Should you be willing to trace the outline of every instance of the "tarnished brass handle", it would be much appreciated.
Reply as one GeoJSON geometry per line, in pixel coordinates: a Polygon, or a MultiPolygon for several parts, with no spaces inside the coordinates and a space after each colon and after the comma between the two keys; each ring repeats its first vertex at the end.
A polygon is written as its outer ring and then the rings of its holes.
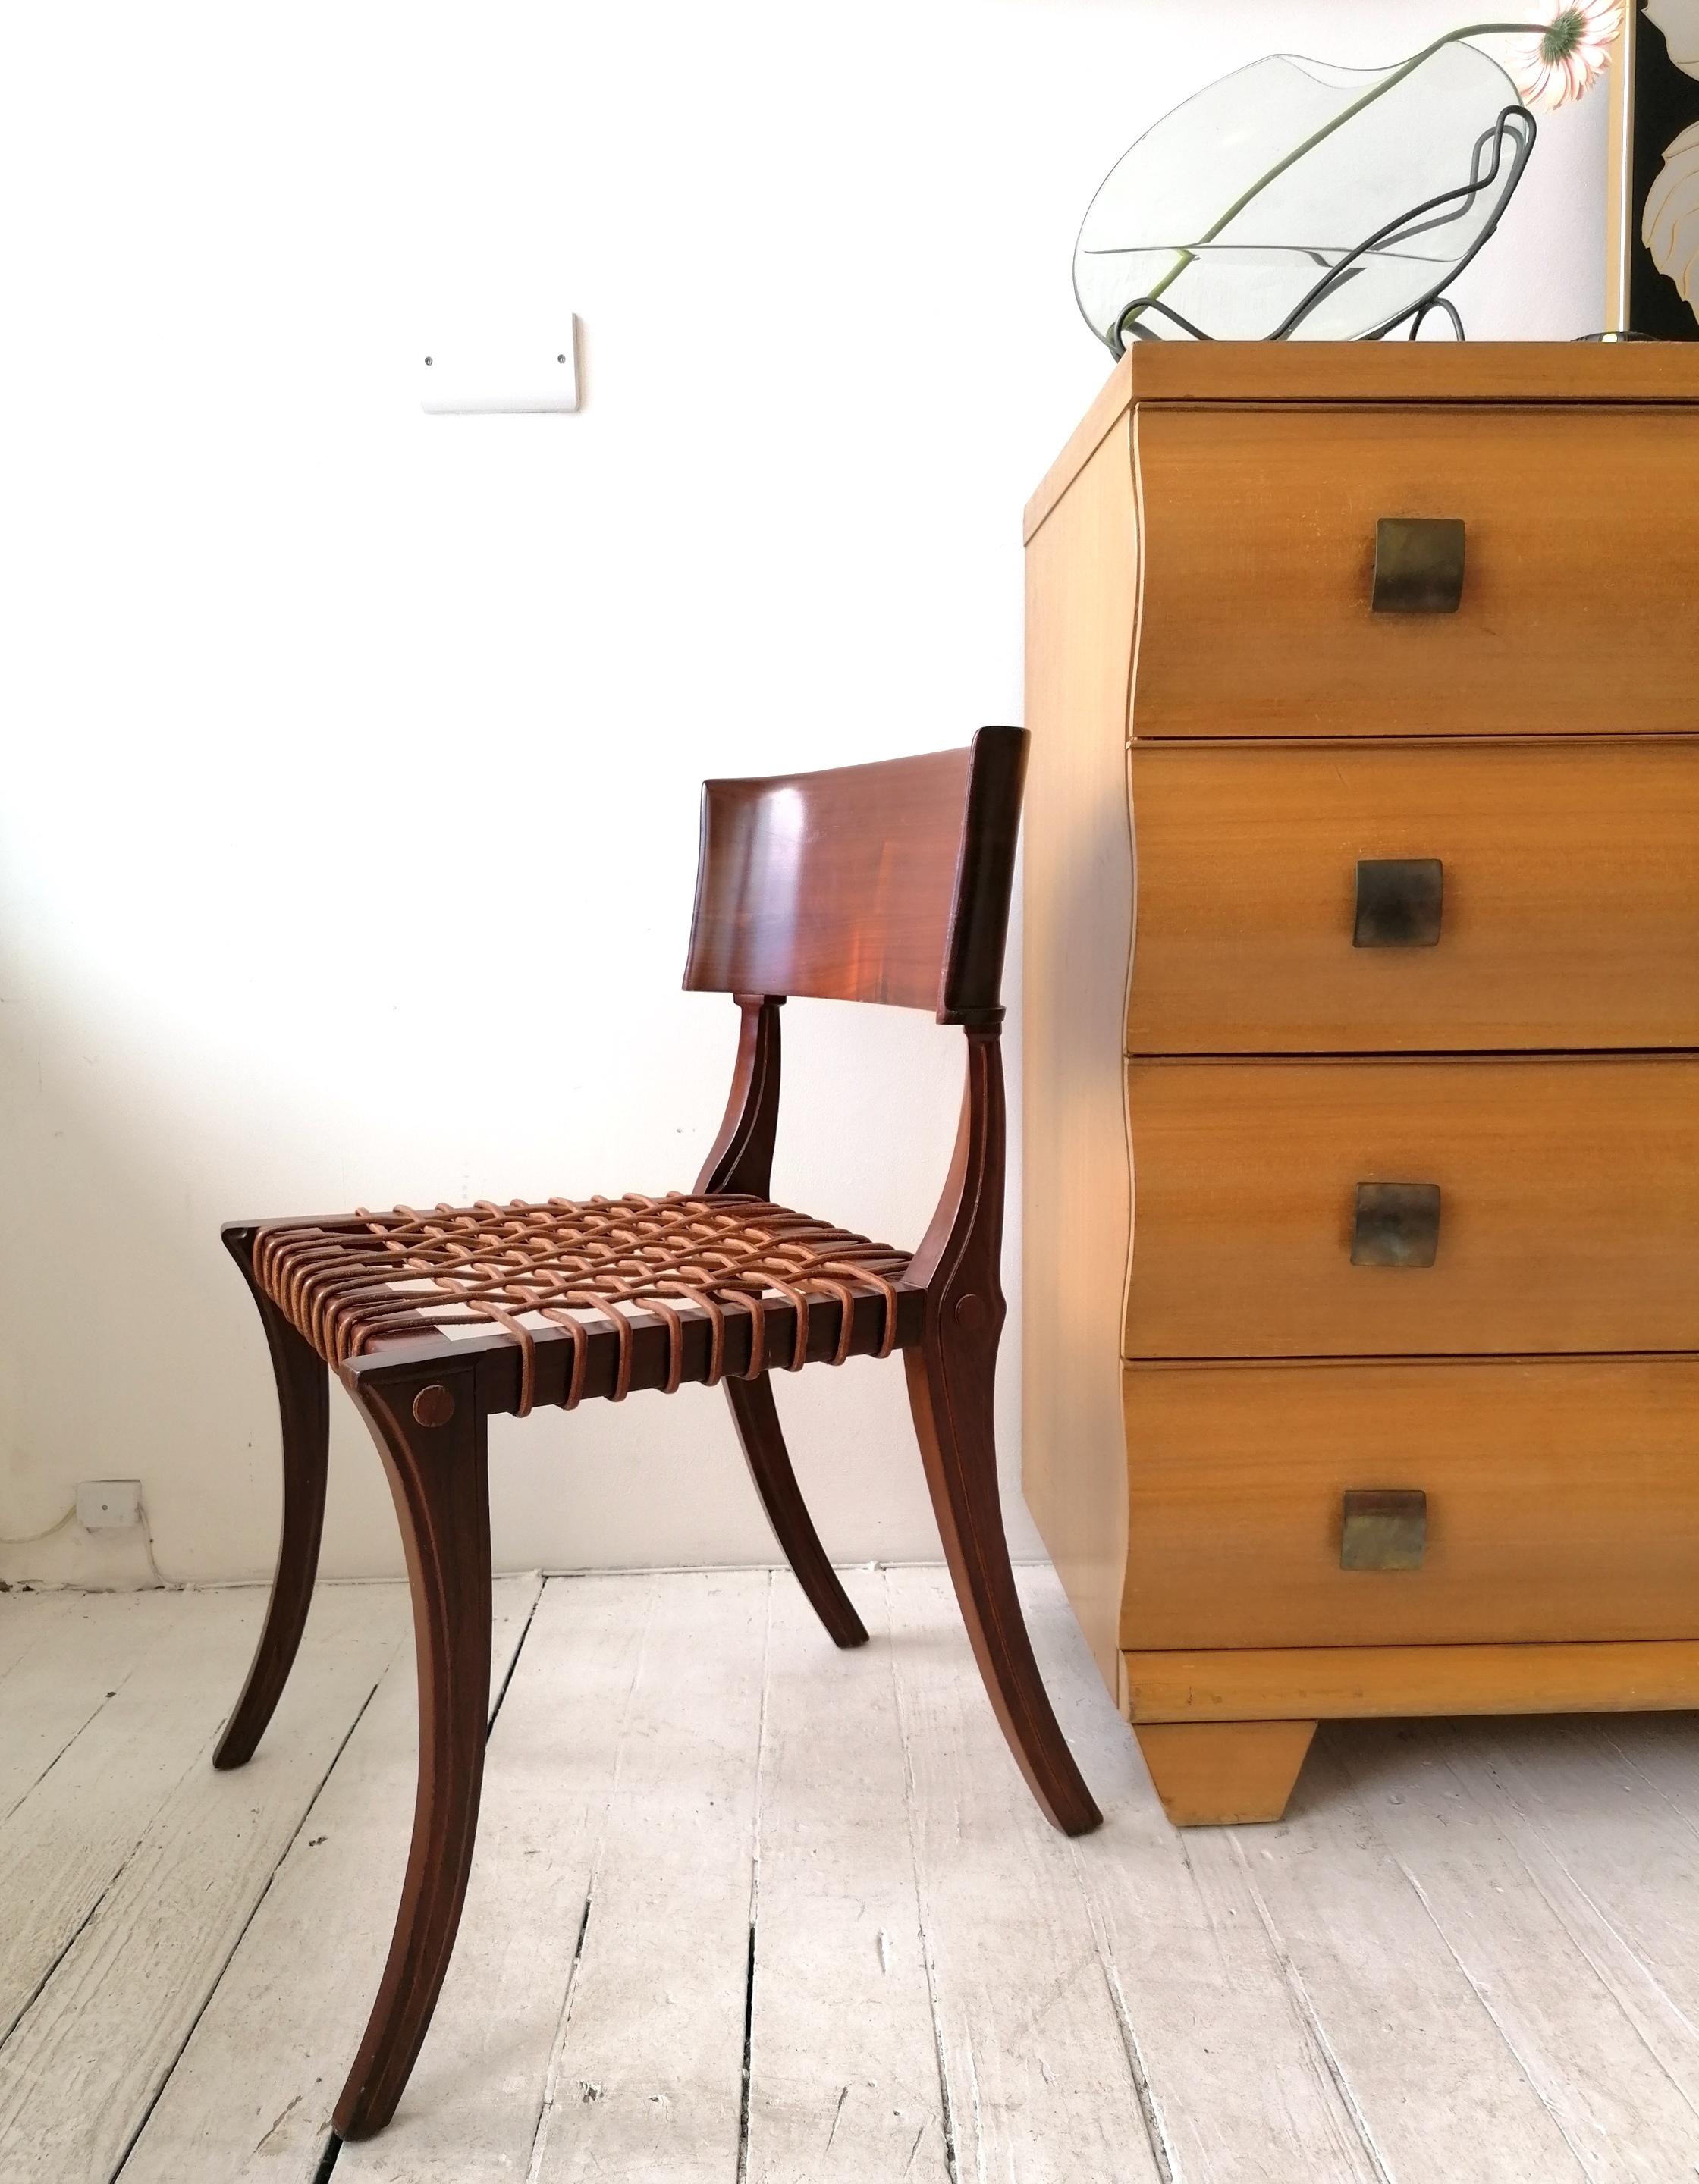
{"type": "Polygon", "coordinates": [[[1355,1266],[1408,1268],[1431,1268],[1436,1261],[1440,1213],[1440,1188],[1433,1183],[1365,1183],[1357,1184],[1351,1262],[1355,1266]]]}
{"type": "Polygon", "coordinates": [[[1444,892],[1444,864],[1438,859],[1359,859],[1356,869],[1356,905],[1353,945],[1357,948],[1419,948],[1436,945],[1440,939],[1444,892]]]}
{"type": "Polygon", "coordinates": [[[1420,1569],[1425,1556],[1427,1514],[1426,1492],[1418,1490],[1347,1490],[1343,1496],[1340,1568],[1347,1570],[1395,1571],[1420,1569]]]}
{"type": "Polygon", "coordinates": [[[1436,615],[1455,613],[1460,606],[1464,582],[1466,524],[1462,518],[1384,517],[1378,521],[1372,600],[1375,614],[1436,615]]]}

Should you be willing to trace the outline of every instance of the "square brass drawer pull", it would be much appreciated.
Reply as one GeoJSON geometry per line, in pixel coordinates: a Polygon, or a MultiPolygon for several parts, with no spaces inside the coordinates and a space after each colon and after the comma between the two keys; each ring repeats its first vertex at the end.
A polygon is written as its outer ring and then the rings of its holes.
{"type": "Polygon", "coordinates": [[[1438,859],[1366,859],[1358,861],[1356,868],[1356,910],[1352,945],[1356,948],[1434,947],[1440,939],[1443,907],[1444,866],[1438,859]]]}
{"type": "Polygon", "coordinates": [[[1373,611],[1378,614],[1451,614],[1460,609],[1464,580],[1466,524],[1461,518],[1382,517],[1378,522],[1372,599],[1373,611]]]}
{"type": "Polygon", "coordinates": [[[1356,1187],[1351,1263],[1356,1266],[1412,1268],[1433,1267],[1436,1260],[1440,1209],[1440,1186],[1428,1183],[1359,1183],[1356,1187]]]}
{"type": "Polygon", "coordinates": [[[1344,1493],[1340,1567],[1346,1570],[1413,1570],[1423,1567],[1426,1540],[1426,1492],[1411,1490],[1347,1490],[1344,1493]]]}

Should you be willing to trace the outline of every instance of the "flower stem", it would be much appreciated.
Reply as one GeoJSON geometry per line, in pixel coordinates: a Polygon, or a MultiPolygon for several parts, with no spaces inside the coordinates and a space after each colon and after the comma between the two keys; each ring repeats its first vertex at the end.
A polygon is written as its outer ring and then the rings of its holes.
{"type": "Polygon", "coordinates": [[[1444,34],[1387,75],[1301,143],[1236,199],[1194,245],[1180,248],[1174,265],[1147,294],[1146,301],[1160,298],[1195,259],[1198,251],[1215,239],[1266,188],[1316,147],[1398,85],[1446,46],[1480,35],[1542,34],[1549,26],[1546,24],[1494,22],[1473,25],[1444,34]]]}

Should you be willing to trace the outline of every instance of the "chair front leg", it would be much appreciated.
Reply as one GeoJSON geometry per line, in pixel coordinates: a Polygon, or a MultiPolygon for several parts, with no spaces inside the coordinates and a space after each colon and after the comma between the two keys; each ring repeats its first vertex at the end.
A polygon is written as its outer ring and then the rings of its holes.
{"type": "Polygon", "coordinates": [[[480,1407],[471,1362],[398,1368],[376,1358],[354,1364],[345,1375],[383,1457],[400,1524],[411,1588],[419,1685],[418,1786],[411,1846],[389,1955],[364,2037],[334,2113],[334,2127],[345,2139],[368,2137],[390,2121],[424,2040],[452,1954],[471,1864],[487,1732],[492,1608],[486,1417],[480,1407]]]}
{"type": "Polygon", "coordinates": [[[1005,1309],[1000,1283],[1005,1153],[1005,1121],[999,1017],[967,1029],[967,1073],[955,1161],[934,1220],[912,1262],[909,1280],[927,1292],[922,1345],[904,1352],[911,1402],[930,1493],[958,1601],[989,1696],[1009,1746],[1038,1802],[1059,1830],[1072,1836],[1096,1829],[1102,1819],[1056,1722],[1033,1652],[1010,1563],[997,1474],[994,1414],[995,1367],[1005,1309]]]}
{"type": "Polygon", "coordinates": [[[273,1365],[279,1407],[282,1447],[283,1507],[279,1552],[266,1616],[246,1683],[214,1751],[213,1765],[221,1770],[240,1767],[251,1758],[275,1710],[292,1667],[311,1603],[320,1544],[326,1490],[329,1424],[327,1367],[253,1279],[252,1256],[255,1232],[251,1227],[227,1229],[223,1239],[247,1281],[260,1316],[273,1365]]]}
{"type": "Polygon", "coordinates": [[[904,1352],[910,1396],[923,1464],[952,1581],[987,1693],[1012,1754],[1039,1806],[1056,1827],[1069,1836],[1089,1833],[1102,1820],[1055,1717],[1030,1642],[1010,1562],[998,1481],[993,1415],[996,1330],[986,1342],[978,1326],[965,1334],[953,1324],[929,1329],[923,1346],[904,1352]]]}

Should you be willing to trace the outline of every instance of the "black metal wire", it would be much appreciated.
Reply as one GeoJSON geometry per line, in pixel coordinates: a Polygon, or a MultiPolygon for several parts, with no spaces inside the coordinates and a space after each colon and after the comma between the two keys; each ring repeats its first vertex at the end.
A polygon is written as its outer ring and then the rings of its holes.
{"type": "Polygon", "coordinates": [[[1466,341],[1467,337],[1460,313],[1450,298],[1437,294],[1428,298],[1412,315],[1407,337],[1412,343],[1418,338],[1422,326],[1430,311],[1441,311],[1446,315],[1453,328],[1455,339],[1459,342],[1466,341]]]}

